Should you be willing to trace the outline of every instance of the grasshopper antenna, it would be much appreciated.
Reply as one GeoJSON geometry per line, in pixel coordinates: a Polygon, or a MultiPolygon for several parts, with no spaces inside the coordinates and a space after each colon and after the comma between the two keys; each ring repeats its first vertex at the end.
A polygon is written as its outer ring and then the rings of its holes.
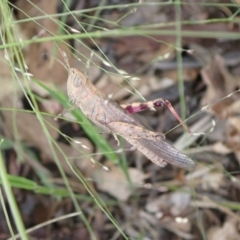
{"type": "Polygon", "coordinates": [[[91,64],[92,59],[94,54],[94,51],[91,51],[90,57],[87,62],[86,64],[86,68],[84,72],[84,74],[86,77],[87,78],[88,78],[88,74],[91,64]]]}

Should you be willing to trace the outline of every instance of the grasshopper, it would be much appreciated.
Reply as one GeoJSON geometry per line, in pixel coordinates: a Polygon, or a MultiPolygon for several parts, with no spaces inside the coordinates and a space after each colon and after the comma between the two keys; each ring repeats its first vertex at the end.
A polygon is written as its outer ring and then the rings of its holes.
{"type": "Polygon", "coordinates": [[[67,90],[70,102],[73,102],[74,106],[80,108],[83,113],[87,117],[96,125],[108,133],[121,136],[127,140],[133,147],[132,149],[137,149],[149,159],[157,165],[163,167],[169,163],[181,168],[188,170],[192,170],[195,164],[192,160],[171,145],[166,142],[163,134],[151,131],[145,128],[131,113],[142,111],[148,108],[157,107],[167,105],[180,122],[185,126],[178,115],[167,100],[157,99],[153,101],[130,105],[119,105],[114,101],[110,99],[98,89],[86,78],[84,74],[76,69],[70,68],[67,83],[67,90]]]}

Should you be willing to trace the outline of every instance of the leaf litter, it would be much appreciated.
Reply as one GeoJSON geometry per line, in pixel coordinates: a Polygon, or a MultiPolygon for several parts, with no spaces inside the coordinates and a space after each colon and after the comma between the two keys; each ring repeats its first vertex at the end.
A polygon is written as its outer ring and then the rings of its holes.
{"type": "MultiPolygon", "coordinates": [[[[14,6],[17,31],[23,40],[31,39],[32,43],[21,49],[30,75],[29,88],[42,101],[37,101],[46,128],[54,143],[52,150],[36,114],[25,110],[31,110],[18,84],[12,80],[14,76],[10,64],[10,60],[5,58],[4,49],[0,54],[2,67],[0,71],[2,89],[0,98],[2,122],[1,136],[15,142],[15,148],[4,153],[9,174],[22,176],[42,184],[46,184],[38,173],[44,172],[53,186],[64,188],[64,182],[60,175],[53,156],[53,148],[64,172],[68,175],[70,185],[75,193],[83,196],[88,195],[86,189],[76,176],[72,169],[79,170],[91,192],[99,194],[120,227],[131,238],[137,238],[141,235],[146,239],[202,239],[204,234],[209,239],[239,239],[239,203],[240,199],[239,176],[240,150],[239,145],[239,91],[239,81],[240,61],[238,52],[239,40],[231,38],[231,34],[238,32],[238,25],[228,21],[206,23],[211,19],[221,19],[231,17],[238,6],[231,7],[216,4],[210,8],[193,1],[187,1],[182,6],[181,21],[187,21],[182,26],[182,31],[193,31],[192,36],[182,36],[182,47],[190,52],[182,51],[182,67],[185,90],[186,111],[192,131],[205,135],[186,136],[180,127],[172,131],[166,136],[168,140],[195,160],[197,165],[193,172],[187,173],[171,166],[161,169],[155,166],[139,153],[128,151],[124,152],[128,167],[126,172],[118,165],[107,159],[82,130],[78,124],[67,120],[67,116],[59,122],[54,121],[54,116],[61,112],[62,107],[50,94],[33,81],[34,77],[54,89],[58,88],[66,93],[67,74],[65,59],[62,52],[66,53],[69,64],[74,67],[87,72],[90,80],[104,92],[120,103],[127,103],[141,100],[143,96],[148,100],[161,97],[169,99],[178,111],[179,94],[177,84],[179,78],[177,54],[180,50],[175,45],[176,35],[164,35],[158,30],[174,31],[175,5],[144,5],[145,0],[134,12],[132,7],[126,8],[114,8],[97,12],[93,10],[82,16],[68,14],[65,27],[74,34],[84,33],[85,24],[94,23],[93,30],[113,29],[117,26],[126,27],[139,26],[143,29],[149,27],[160,34],[146,37],[141,35],[78,39],[72,38],[72,42],[35,41],[59,34],[57,19],[48,17],[57,13],[57,9],[64,9],[59,0],[50,3],[34,1],[27,2],[19,0],[14,6]],[[35,154],[36,158],[31,155],[21,153],[19,143],[35,154]],[[209,36],[205,38],[193,35],[198,31],[209,31],[209,36]],[[28,18],[34,17],[48,16],[35,22],[28,18]],[[217,34],[229,32],[229,37],[220,38],[217,34]],[[204,24],[187,24],[190,19],[204,24]],[[92,18],[97,13],[104,21],[92,18]],[[29,19],[27,23],[18,23],[17,20],[29,19]],[[114,24],[116,20],[119,25],[114,24]],[[130,79],[141,79],[136,81],[130,79]]],[[[14,193],[18,200],[22,215],[26,226],[30,227],[46,221],[75,211],[71,198],[56,198],[18,189],[14,193]]],[[[79,199],[78,203],[89,220],[97,239],[123,239],[123,237],[109,221],[106,215],[92,201],[79,199]]],[[[52,226],[49,233],[46,228],[39,228],[32,236],[54,239],[66,234],[68,239],[90,239],[90,234],[79,217],[77,220],[59,221],[56,226],[52,226]]],[[[166,110],[147,111],[138,116],[144,124],[155,131],[166,132],[178,124],[175,119],[170,118],[166,110]]],[[[94,1],[74,3],[69,8],[78,11],[96,6],[94,1]]],[[[9,234],[1,209],[1,233],[9,234]]],[[[117,153],[118,147],[113,137],[103,134],[117,153]]],[[[22,85],[27,88],[21,72],[17,72],[22,85]]],[[[131,146],[124,142],[122,147],[127,149],[131,146]]]]}

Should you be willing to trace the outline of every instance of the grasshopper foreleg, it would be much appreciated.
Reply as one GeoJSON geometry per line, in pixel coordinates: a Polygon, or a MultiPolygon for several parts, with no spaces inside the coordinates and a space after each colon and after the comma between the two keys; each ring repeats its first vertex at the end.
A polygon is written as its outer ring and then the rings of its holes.
{"type": "Polygon", "coordinates": [[[114,138],[117,142],[117,146],[120,146],[120,143],[116,134],[113,134],[114,138]]]}
{"type": "Polygon", "coordinates": [[[128,113],[135,113],[143,111],[148,109],[152,110],[155,108],[153,107],[158,107],[167,106],[168,108],[175,117],[184,128],[186,130],[190,133],[192,132],[182,120],[169,101],[165,99],[159,98],[152,101],[140,102],[138,104],[138,102],[130,104],[122,104],[121,107],[125,109],[128,113]]]}
{"type": "Polygon", "coordinates": [[[67,113],[70,112],[76,108],[78,107],[76,105],[72,105],[69,109],[65,110],[64,110],[54,118],[55,121],[59,120],[57,119],[63,116],[67,113]]]}
{"type": "Polygon", "coordinates": [[[126,152],[127,151],[131,151],[131,152],[136,150],[138,148],[134,146],[131,147],[127,149],[121,149],[121,148],[117,150],[116,149],[116,153],[126,152]]]}

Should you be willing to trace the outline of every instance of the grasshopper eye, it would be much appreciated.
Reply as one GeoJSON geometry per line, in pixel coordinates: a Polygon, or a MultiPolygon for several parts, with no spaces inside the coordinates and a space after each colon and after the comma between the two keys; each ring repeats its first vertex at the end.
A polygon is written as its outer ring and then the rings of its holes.
{"type": "Polygon", "coordinates": [[[77,73],[74,77],[73,83],[75,87],[80,87],[82,83],[82,82],[78,74],[77,73]]]}

